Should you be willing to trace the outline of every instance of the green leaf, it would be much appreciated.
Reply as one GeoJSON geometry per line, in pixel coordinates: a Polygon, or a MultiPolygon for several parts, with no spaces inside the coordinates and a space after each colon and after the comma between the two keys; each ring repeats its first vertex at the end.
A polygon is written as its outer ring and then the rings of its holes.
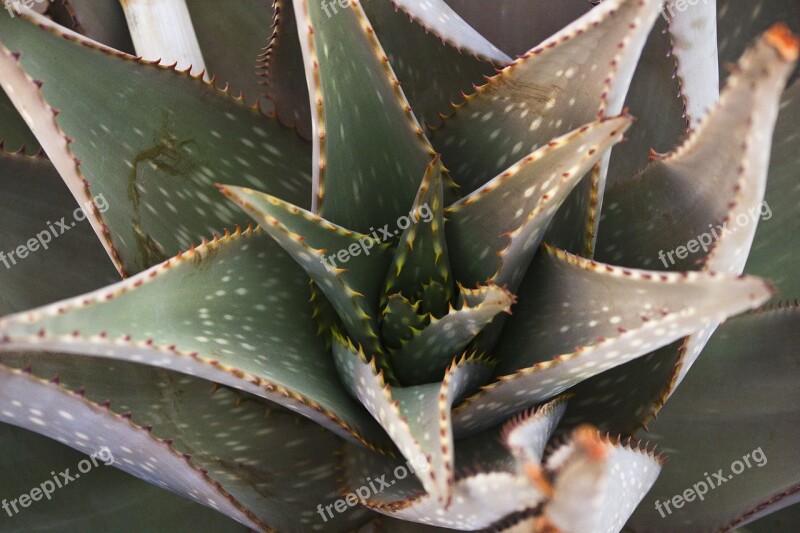
{"type": "MultiPolygon", "coordinates": [[[[752,517],[748,517],[748,520],[752,518],[754,522],[748,522],[747,527],[735,529],[740,533],[794,533],[797,525],[800,521],[800,505],[795,503],[776,511],[774,507],[766,506],[764,510],[766,516],[761,517],[759,512],[754,513],[752,517]]],[[[784,498],[779,504],[787,503],[784,498]]]]}
{"type": "Polygon", "coordinates": [[[374,359],[368,361],[363,350],[356,348],[347,338],[334,334],[333,351],[340,374],[345,384],[387,432],[405,458],[419,466],[415,474],[428,494],[442,505],[450,500],[454,479],[454,444],[450,419],[451,407],[467,394],[474,390],[491,375],[491,365],[477,358],[462,358],[457,364],[455,360],[445,373],[442,382],[410,387],[391,387],[385,383],[382,372],[378,372],[374,359]]]}
{"type": "Polygon", "coordinates": [[[448,248],[453,258],[454,271],[459,282],[467,286],[490,282],[503,286],[507,285],[512,292],[518,288],[554,214],[588,170],[601,159],[610,146],[619,141],[630,123],[630,119],[624,116],[591,123],[550,142],[522,159],[477,190],[447,209],[447,226],[448,248]]]}
{"type": "Polygon", "coordinates": [[[366,455],[362,449],[347,445],[344,451],[344,474],[347,490],[354,492],[365,487],[369,489],[362,504],[381,513],[405,521],[404,531],[416,531],[415,523],[442,527],[448,530],[480,530],[488,527],[513,513],[534,507],[542,499],[542,494],[523,477],[510,472],[463,473],[452,487],[452,499],[450,505],[444,505],[432,495],[423,493],[410,471],[418,472],[424,468],[424,460],[403,462],[378,456],[374,454],[366,455]],[[385,488],[380,481],[390,485],[385,488]]]}
{"type": "Polygon", "coordinates": [[[378,443],[385,437],[363,409],[342,390],[323,338],[318,337],[309,299],[308,277],[280,247],[260,231],[249,230],[212,241],[155,268],[100,291],[0,320],[0,351],[26,353],[53,351],[132,361],[194,375],[260,396],[287,406],[346,437],[378,443]]]}
{"type": "Polygon", "coordinates": [[[170,257],[212,231],[243,221],[241,213],[217,199],[214,181],[257,187],[299,205],[307,205],[310,189],[308,144],[273,119],[197,79],[163,67],[112,54],[108,50],[63,34],[64,29],[38,18],[44,29],[21,17],[1,17],[0,40],[5,48],[0,51],[0,83],[27,112],[28,122],[76,198],[103,194],[111,208],[92,223],[123,273],[133,274],[170,257]],[[40,91],[22,70],[45,83],[40,91]],[[5,49],[22,52],[19,64],[15,60],[5,49]],[[49,105],[62,109],[55,121],[49,105]]]}
{"type": "Polygon", "coordinates": [[[429,321],[429,317],[421,312],[420,307],[422,302],[418,301],[413,304],[406,299],[402,294],[397,293],[389,296],[382,312],[381,331],[382,343],[391,350],[399,348],[402,342],[410,339],[415,333],[423,328],[429,321]]]}
{"type": "MultiPolygon", "coordinates": [[[[726,213],[725,220],[737,229],[720,235],[704,262],[704,269],[726,273],[739,274],[743,272],[754,238],[760,216],[766,216],[764,201],[770,156],[763,148],[772,144],[772,135],[779,109],[779,96],[789,75],[796,64],[800,50],[800,40],[785,27],[776,25],[766,32],[754,47],[745,54],[740,62],[741,71],[751,73],[749,97],[768,102],[766,109],[760,109],[748,118],[752,128],[742,146],[746,158],[737,170],[738,178],[734,190],[734,200],[726,213]],[[755,90],[759,76],[769,80],[767,88],[760,94],[755,90]],[[758,70],[759,74],[755,75],[753,70],[758,70]]],[[[682,348],[681,360],[671,387],[672,392],[679,385],[714,331],[719,324],[708,324],[703,330],[689,338],[682,348]]],[[[716,117],[710,117],[708,121],[712,125],[716,117]]],[[[742,83],[745,81],[736,79],[732,83],[742,83]]]]}
{"type": "Polygon", "coordinates": [[[695,531],[725,530],[741,525],[757,511],[767,512],[793,500],[792,491],[796,494],[800,460],[800,426],[792,422],[800,416],[797,382],[800,368],[797,346],[800,341],[800,309],[794,307],[750,314],[734,319],[720,327],[682,384],[650,427],[650,432],[642,435],[671,456],[654,488],[637,511],[629,524],[636,530],[670,530],[676,528],[695,531]],[[686,495],[681,507],[664,507],[664,502],[685,494],[688,489],[694,489],[694,495],[686,495]],[[662,502],[660,514],[656,507],[656,500],[662,502]],[[697,492],[706,490],[701,501],[697,492]]]}
{"type": "Polygon", "coordinates": [[[294,0],[294,12],[299,30],[306,72],[316,107],[312,109],[314,152],[314,211],[328,220],[354,231],[368,233],[407,214],[416,194],[425,169],[433,157],[433,152],[409,107],[393,72],[360,4],[354,2],[333,17],[324,12],[330,5],[313,0],[294,0]],[[358,203],[360,209],[353,209],[353,201],[358,203]]]}
{"type": "Polygon", "coordinates": [[[335,225],[307,211],[281,201],[274,197],[245,188],[221,186],[222,192],[231,198],[258,222],[273,239],[300,265],[327,297],[345,324],[350,335],[367,350],[377,355],[381,354],[382,349],[378,332],[378,300],[391,257],[388,245],[376,241],[372,236],[355,233],[335,225]]]}
{"type": "Polygon", "coordinates": [[[424,305],[435,309],[446,308],[453,295],[453,283],[444,228],[444,216],[442,170],[439,160],[435,159],[427,169],[412,208],[401,224],[407,226],[400,237],[384,286],[385,295],[382,300],[394,293],[400,293],[413,302],[422,301],[424,305]],[[431,292],[427,296],[439,298],[423,298],[420,293],[424,284],[435,284],[443,288],[442,293],[431,292]]]}
{"type": "MultiPolygon", "coordinates": [[[[103,533],[119,528],[121,523],[132,530],[192,532],[204,528],[212,528],[216,531],[245,533],[246,528],[212,509],[165,491],[114,468],[107,468],[101,463],[86,475],[51,494],[49,499],[26,509],[18,505],[19,513],[9,517],[2,511],[3,530],[9,533],[24,533],[43,530],[67,530],[91,533],[103,533]]],[[[65,445],[32,432],[10,425],[0,424],[0,447],[3,453],[0,470],[3,481],[3,497],[10,499],[29,492],[51,478],[53,470],[59,472],[68,467],[74,473],[78,464],[88,457],[65,445]]]]}
{"type": "Polygon", "coordinates": [[[521,55],[560,30],[584,14],[592,7],[592,3],[582,0],[561,0],[557,9],[553,7],[552,0],[504,0],[492,2],[490,7],[485,0],[445,0],[451,7],[473,27],[504,51],[514,56],[521,55]]]}
{"type": "MultiPolygon", "coordinates": [[[[84,206],[79,206],[49,161],[41,157],[30,157],[19,154],[8,154],[0,151],[0,181],[4,192],[0,199],[0,217],[4,221],[0,230],[0,314],[16,312],[47,304],[55,300],[74,296],[117,281],[119,277],[81,209],[90,210],[84,206]]],[[[108,206],[101,199],[97,203],[108,206]]]]}
{"type": "Polygon", "coordinates": [[[752,274],[768,278],[777,286],[783,298],[800,296],[800,277],[792,266],[800,263],[800,218],[796,213],[796,207],[800,202],[800,190],[797,186],[797,169],[800,164],[800,138],[797,134],[797,125],[800,121],[800,81],[796,81],[784,94],[780,107],[780,112],[774,133],[763,212],[763,223],[759,224],[745,271],[752,274]]]}
{"type": "Polygon", "coordinates": [[[548,442],[565,411],[567,406],[567,397],[561,397],[516,417],[503,427],[503,441],[505,446],[514,453],[519,463],[537,465],[541,463],[548,442]]]}
{"type": "Polygon", "coordinates": [[[296,128],[302,137],[310,139],[312,134],[312,123],[308,87],[306,80],[302,54],[292,0],[273,0],[274,14],[273,33],[268,47],[263,56],[263,75],[267,96],[273,101],[278,119],[285,125],[296,128]]]}
{"type": "MultiPolygon", "coordinates": [[[[114,419],[120,425],[134,424],[147,430],[153,442],[146,448],[167,447],[172,453],[205,476],[206,493],[215,491],[229,499],[257,523],[287,530],[303,524],[309,527],[318,521],[313,503],[337,489],[336,455],[343,441],[316,424],[282,408],[264,404],[251,397],[243,396],[224,388],[212,387],[207,381],[141,365],[55,354],[40,357],[3,356],[3,365],[14,367],[31,364],[35,375],[46,377],[57,375],[62,390],[79,390],[75,403],[87,401],[105,411],[105,424],[114,419]]],[[[56,404],[46,409],[36,406],[40,419],[54,419],[46,424],[58,427],[57,436],[73,436],[67,443],[86,452],[95,451],[108,436],[108,430],[62,405],[56,404]]],[[[113,449],[113,458],[127,471],[161,487],[175,489],[175,482],[160,471],[169,467],[149,458],[147,450],[125,452],[130,440],[119,439],[120,453],[113,449]],[[133,473],[125,465],[137,469],[133,473]]],[[[344,515],[328,525],[329,530],[340,530],[364,517],[363,511],[344,515]]],[[[193,495],[182,493],[206,505],[198,491],[193,495]]],[[[24,406],[11,410],[11,414],[29,411],[24,406]]],[[[32,420],[34,429],[41,431],[43,427],[32,420]]],[[[18,415],[7,421],[19,424],[18,415]]]]}
{"type": "Polygon", "coordinates": [[[686,118],[691,128],[698,126],[707,113],[714,107],[719,98],[719,81],[718,70],[719,66],[717,44],[717,0],[710,1],[706,0],[678,9],[676,4],[665,4],[663,14],[669,21],[669,30],[672,46],[670,50],[675,57],[676,76],[680,81],[681,94],[684,100],[686,118]]]}
{"type": "Polygon", "coordinates": [[[0,142],[0,152],[8,153],[23,150],[29,154],[36,154],[41,148],[39,143],[4,91],[0,90],[0,142]]]}
{"type": "Polygon", "coordinates": [[[494,285],[488,285],[473,290],[461,289],[458,308],[451,308],[449,313],[439,318],[431,317],[427,323],[407,341],[401,341],[400,348],[390,353],[390,364],[400,382],[406,385],[411,385],[434,382],[440,380],[452,359],[461,355],[471,341],[500,313],[510,313],[511,306],[515,300],[513,295],[505,289],[494,285]]]}
{"type": "Polygon", "coordinates": [[[675,73],[676,69],[675,57],[671,52],[672,42],[665,19],[659,17],[649,35],[636,68],[625,103],[625,109],[637,119],[626,134],[627,141],[615,146],[611,154],[606,188],[607,194],[618,184],[634,178],[647,164],[650,158],[655,154],[671,152],[688,132],[684,108],[685,102],[681,92],[680,81],[675,73]],[[653,109],[653,102],[658,102],[658,110],[653,109]]]}
{"type": "MultiPolygon", "coordinates": [[[[535,150],[553,139],[600,117],[616,115],[620,113],[638,59],[650,29],[658,14],[659,1],[611,0],[602,3],[580,19],[523,56],[467,98],[430,138],[457,182],[467,193],[475,190],[520,157],[535,150]]],[[[572,222],[568,234],[570,246],[581,241],[581,250],[590,248],[595,234],[596,216],[602,201],[605,178],[605,163],[593,173],[591,180],[574,193],[557,220],[560,226],[572,222]]],[[[554,244],[566,244],[560,240],[554,244]]]]}
{"type": "Polygon", "coordinates": [[[272,31],[270,24],[273,18],[273,8],[271,0],[240,0],[230,3],[223,3],[213,0],[189,0],[187,4],[193,25],[209,75],[215,76],[217,84],[223,86],[227,85],[233,94],[244,93],[247,102],[253,103],[257,102],[264,91],[256,65],[263,50],[268,44],[272,31]]]}
{"type": "MultiPolygon", "coordinates": [[[[780,29],[763,38],[743,56],[736,75],[730,79],[718,105],[689,139],[674,152],[653,162],[636,179],[609,190],[598,239],[596,256],[599,260],[636,268],[680,270],[696,270],[699,259],[708,262],[709,249],[722,246],[719,238],[725,234],[731,237],[732,249],[714,253],[727,255],[737,253],[736,264],[743,267],[758,218],[758,209],[764,193],[769,155],[764,147],[769,145],[785,80],[793,66],[791,58],[778,51],[770,40],[779,38],[780,29]],[[735,219],[743,211],[744,224],[735,219]],[[755,217],[747,213],[754,208],[755,217]]],[[[726,264],[731,259],[719,259],[726,264]]]]}
{"type": "Polygon", "coordinates": [[[463,91],[471,90],[474,84],[484,83],[484,77],[495,73],[495,68],[511,63],[512,59],[498,49],[459,17],[443,0],[366,0],[361,4],[373,26],[417,118],[421,124],[436,125],[441,122],[439,113],[449,109],[449,103],[460,99],[463,91]]]}
{"type": "MultiPolygon", "coordinates": [[[[146,429],[131,423],[125,418],[111,413],[102,406],[84,399],[80,394],[71,393],[54,383],[36,378],[24,372],[0,365],[0,421],[13,424],[63,442],[83,452],[96,454],[97,468],[113,459],[116,466],[124,471],[152,483],[161,482],[172,491],[211,507],[251,528],[264,529],[263,524],[254,516],[249,516],[232,497],[215,486],[203,471],[172,449],[168,444],[153,437],[146,429]]],[[[90,467],[96,467],[87,458],[90,467]]]]}
{"type": "MultiPolygon", "coordinates": [[[[787,24],[794,33],[800,33],[800,5],[792,0],[752,0],[748,2],[742,2],[738,0],[716,0],[718,9],[717,22],[718,28],[720,80],[724,80],[730,74],[729,65],[736,62],[756,38],[774,24],[780,22],[787,24]]],[[[795,71],[795,80],[798,75],[795,71]]]]}
{"type": "Polygon", "coordinates": [[[702,328],[708,322],[719,321],[761,304],[770,296],[768,283],[756,278],[742,278],[704,273],[661,273],[622,269],[584,259],[547,247],[536,258],[528,279],[518,291],[519,301],[493,354],[498,360],[498,380],[458,407],[454,414],[454,422],[461,430],[470,432],[490,426],[519,411],[553,397],[581,381],[641,356],[702,328]]]}
{"type": "MultiPolygon", "coordinates": [[[[54,21],[94,40],[121,51],[128,53],[134,53],[134,48],[128,28],[124,13],[119,1],[73,0],[50,0],[50,4],[47,14],[51,16],[54,21]]],[[[196,1],[192,0],[190,4],[196,1]]]]}
{"type": "Polygon", "coordinates": [[[631,447],[629,442],[625,445],[600,436],[595,429],[585,426],[576,430],[571,441],[553,453],[548,460],[547,468],[555,473],[551,496],[544,506],[541,521],[559,531],[620,531],[636,507],[653,485],[661,469],[660,460],[645,448],[631,447]]]}

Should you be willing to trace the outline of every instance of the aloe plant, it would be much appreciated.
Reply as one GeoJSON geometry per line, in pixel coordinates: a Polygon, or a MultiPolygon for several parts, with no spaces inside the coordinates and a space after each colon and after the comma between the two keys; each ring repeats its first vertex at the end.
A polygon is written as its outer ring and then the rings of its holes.
{"type": "MultiPolygon", "coordinates": [[[[794,0],[676,2],[665,7],[658,0],[546,1],[427,0],[162,2],[57,0],[42,14],[23,8],[0,17],[0,173],[2,181],[0,364],[0,523],[3,530],[119,530],[430,531],[440,529],[511,531],[711,531],[737,528],[796,502],[800,489],[798,358],[800,308],[784,301],[797,296],[800,86],[796,80],[800,7],[794,0]],[[43,497],[44,483],[101,451],[116,468],[96,465],[43,497]],[[730,466],[734,474],[703,492],[698,485],[730,466]]],[[[793,529],[797,509],[790,508],[751,527],[793,529]]]]}

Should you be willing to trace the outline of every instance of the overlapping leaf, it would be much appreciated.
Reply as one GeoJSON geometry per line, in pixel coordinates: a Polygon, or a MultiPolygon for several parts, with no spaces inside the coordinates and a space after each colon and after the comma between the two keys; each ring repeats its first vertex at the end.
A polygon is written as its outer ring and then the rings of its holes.
{"type": "Polygon", "coordinates": [[[700,329],[705,323],[719,321],[763,303],[771,294],[768,283],[757,279],[699,273],[670,274],[622,269],[586,260],[546,247],[536,258],[528,277],[518,292],[519,301],[495,351],[500,378],[456,409],[454,421],[460,431],[473,431],[491,426],[506,417],[558,394],[581,381],[636,358],[700,329]]]}
{"type": "Polygon", "coordinates": [[[294,0],[294,9],[312,101],[314,156],[314,211],[330,221],[354,231],[368,233],[407,214],[433,152],[408,105],[385,55],[360,4],[354,2],[334,16],[328,16],[322,7],[328,4],[310,0],[294,0]],[[353,210],[353,201],[360,206],[353,210]]]}
{"type": "Polygon", "coordinates": [[[65,34],[61,28],[37,19],[45,28],[38,27],[25,18],[0,18],[2,53],[2,86],[19,107],[25,108],[26,119],[75,197],[80,200],[103,193],[111,208],[93,223],[96,231],[116,259],[121,272],[136,273],[177,253],[204,235],[241,221],[243,215],[219,200],[213,185],[215,181],[254,186],[300,205],[307,205],[310,189],[308,144],[258,111],[200,81],[167,68],[136,61],[130,57],[117,57],[108,51],[65,34]],[[40,90],[29,76],[45,82],[40,90]],[[8,53],[21,52],[18,64],[8,53]],[[61,110],[54,122],[54,112],[48,105],[61,110]]]}
{"type": "Polygon", "coordinates": [[[380,442],[383,435],[360,405],[346,395],[339,382],[323,338],[317,337],[309,298],[308,277],[280,247],[260,231],[247,230],[204,245],[117,285],[29,312],[7,317],[0,321],[1,351],[31,353],[57,351],[138,362],[194,375],[222,383],[286,405],[346,437],[380,442]]]}
{"type": "Polygon", "coordinates": [[[737,318],[720,327],[681,385],[643,437],[655,443],[671,457],[655,486],[631,520],[631,526],[638,530],[685,528],[696,530],[716,530],[737,527],[771,509],[777,509],[796,498],[799,471],[798,425],[793,422],[800,415],[797,383],[800,309],[794,308],[756,313],[737,318]],[[663,504],[677,496],[677,506],[663,504]],[[655,501],[660,501],[662,511],[658,511],[655,501]]]}

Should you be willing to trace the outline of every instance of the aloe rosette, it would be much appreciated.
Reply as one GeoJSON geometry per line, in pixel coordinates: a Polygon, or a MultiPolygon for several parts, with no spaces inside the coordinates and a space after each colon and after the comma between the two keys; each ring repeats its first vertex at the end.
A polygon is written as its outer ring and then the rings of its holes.
{"type": "Polygon", "coordinates": [[[160,2],[60,0],[36,12],[22,8],[0,17],[0,173],[4,179],[0,319],[0,497],[15,503],[0,515],[3,530],[146,530],[421,531],[444,529],[503,531],[700,531],[794,527],[800,485],[798,363],[800,309],[784,301],[798,295],[798,88],[800,5],[790,0],[661,3],[657,0],[543,1],[428,0],[160,2]],[[31,504],[32,488],[99,449],[109,454],[115,468],[97,467],[31,504]],[[736,471],[751,449],[765,458],[736,471]],[[206,70],[176,67],[185,58],[206,70]]]}

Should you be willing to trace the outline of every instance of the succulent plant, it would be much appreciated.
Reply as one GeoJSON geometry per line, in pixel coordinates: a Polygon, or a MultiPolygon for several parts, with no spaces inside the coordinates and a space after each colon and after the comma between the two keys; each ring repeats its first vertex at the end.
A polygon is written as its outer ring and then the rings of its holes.
{"type": "MultiPolygon", "coordinates": [[[[0,20],[0,166],[3,228],[0,232],[0,489],[2,530],[127,530],[429,531],[444,529],[508,531],[708,531],[738,527],[795,503],[800,490],[799,307],[782,302],[800,293],[799,83],[796,79],[800,6],[795,0],[738,1],[578,0],[398,0],[56,1],[33,11],[10,1],[0,20]]],[[[795,531],[796,506],[752,526],[795,531]]]]}

